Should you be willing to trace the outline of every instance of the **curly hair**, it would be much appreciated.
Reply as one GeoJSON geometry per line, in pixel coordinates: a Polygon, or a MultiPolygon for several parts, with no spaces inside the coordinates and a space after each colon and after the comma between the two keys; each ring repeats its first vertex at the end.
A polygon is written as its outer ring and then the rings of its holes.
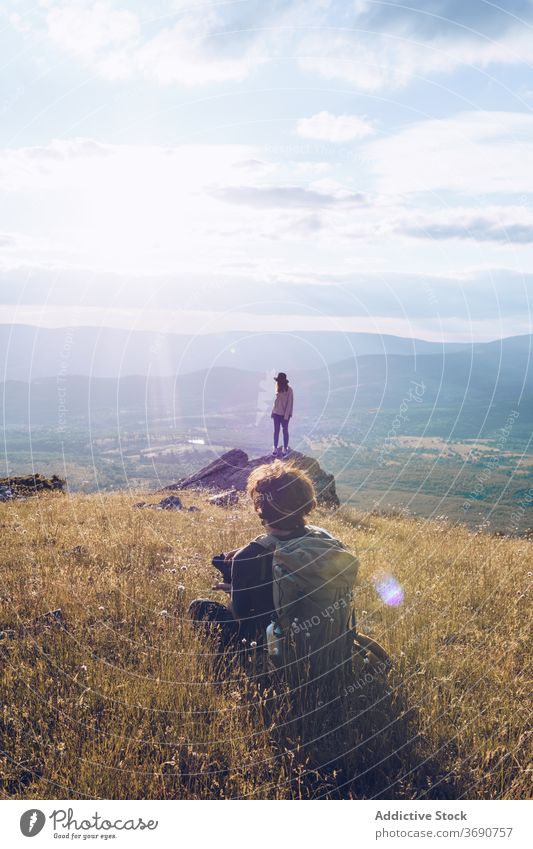
{"type": "Polygon", "coordinates": [[[277,460],[257,467],[250,475],[247,484],[247,491],[253,502],[255,510],[264,523],[283,530],[290,530],[303,526],[307,515],[316,507],[316,495],[313,483],[306,472],[292,464],[287,464],[277,460]]]}

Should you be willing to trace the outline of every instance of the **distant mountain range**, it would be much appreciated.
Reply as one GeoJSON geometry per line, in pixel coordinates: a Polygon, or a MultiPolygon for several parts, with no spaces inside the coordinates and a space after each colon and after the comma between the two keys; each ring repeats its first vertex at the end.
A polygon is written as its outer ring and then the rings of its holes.
{"type": "MultiPolygon", "coordinates": [[[[295,426],[313,432],[340,432],[362,418],[389,411],[386,422],[401,412],[401,432],[430,427],[432,433],[447,437],[459,430],[461,436],[477,437],[484,427],[499,428],[514,409],[520,411],[514,431],[529,439],[533,417],[533,336],[513,337],[495,342],[470,345],[446,345],[392,337],[352,334],[350,341],[358,355],[334,361],[334,351],[343,351],[343,336],[332,334],[305,334],[306,345],[314,345],[311,367],[296,367],[305,359],[301,343],[286,335],[274,334],[254,339],[254,344],[238,341],[238,334],[203,338],[197,352],[202,369],[178,371],[172,376],[150,372],[150,358],[146,346],[154,344],[154,334],[136,334],[134,346],[122,331],[102,331],[105,344],[97,342],[94,329],[77,329],[63,367],[50,374],[52,364],[62,363],[61,334],[67,331],[39,331],[15,329],[19,347],[8,345],[6,373],[18,373],[12,351],[19,351],[18,368],[22,374],[32,360],[19,343],[36,341],[33,380],[7,379],[1,388],[5,426],[38,425],[56,426],[61,420],[67,427],[122,427],[195,426],[219,420],[239,428],[252,428],[261,420],[268,419],[275,385],[264,367],[274,364],[289,371],[296,398],[295,426]],[[112,347],[124,343],[124,362],[137,364],[141,373],[117,377],[121,354],[112,347]],[[91,361],[93,344],[97,365],[91,374],[74,372],[91,361]],[[236,354],[211,357],[231,342],[236,345],[236,354]],[[245,358],[247,368],[236,368],[223,364],[232,357],[239,363],[245,358]],[[45,337],[52,347],[42,348],[45,337]],[[321,362],[315,366],[318,350],[321,362]],[[112,376],[99,375],[107,370],[112,376]]],[[[182,360],[177,354],[173,364],[193,364],[186,351],[187,337],[170,337],[174,352],[185,352],[182,360]]]]}
{"type": "Polygon", "coordinates": [[[296,331],[292,333],[271,331],[262,333],[227,332],[192,336],[135,330],[131,331],[106,327],[42,328],[26,325],[0,325],[0,380],[29,380],[60,375],[88,375],[105,378],[134,375],[158,377],[171,376],[221,367],[229,367],[264,373],[272,368],[287,371],[315,369],[347,359],[369,355],[418,355],[447,353],[471,350],[468,343],[442,343],[369,333],[311,332],[296,331]]]}

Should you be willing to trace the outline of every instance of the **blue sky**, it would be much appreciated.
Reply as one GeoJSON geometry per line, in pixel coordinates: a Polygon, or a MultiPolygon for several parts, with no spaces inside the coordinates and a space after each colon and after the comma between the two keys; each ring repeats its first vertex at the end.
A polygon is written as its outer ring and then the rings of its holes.
{"type": "Polygon", "coordinates": [[[4,0],[0,12],[0,188],[0,321],[50,325],[99,323],[192,332],[232,328],[255,331],[268,327],[367,330],[446,339],[485,339],[530,331],[533,245],[533,79],[529,60],[533,53],[533,2],[516,0],[500,5],[478,0],[414,0],[405,4],[372,0],[243,0],[228,2],[87,0],[19,2],[4,0]]]}

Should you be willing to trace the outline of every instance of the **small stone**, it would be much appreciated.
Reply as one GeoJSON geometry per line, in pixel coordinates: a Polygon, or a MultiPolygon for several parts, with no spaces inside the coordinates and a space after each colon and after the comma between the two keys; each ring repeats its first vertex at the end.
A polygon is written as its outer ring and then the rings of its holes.
{"type": "Polygon", "coordinates": [[[183,506],[181,499],[175,495],[171,495],[159,501],[158,507],[163,510],[182,510],[183,506]]]}

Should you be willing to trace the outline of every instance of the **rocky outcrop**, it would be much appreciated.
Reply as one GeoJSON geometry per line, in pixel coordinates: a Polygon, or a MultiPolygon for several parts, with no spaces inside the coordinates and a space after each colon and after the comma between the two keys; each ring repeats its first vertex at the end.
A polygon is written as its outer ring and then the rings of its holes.
{"type": "MultiPolygon", "coordinates": [[[[216,493],[231,490],[244,491],[251,471],[260,465],[272,462],[272,456],[268,455],[252,459],[241,449],[234,449],[227,452],[196,473],[184,478],[165,488],[167,490],[198,489],[206,490],[216,493]]],[[[316,489],[319,504],[331,507],[339,507],[339,500],[336,492],[334,476],[324,471],[315,459],[298,452],[292,452],[287,460],[281,461],[293,464],[305,470],[312,479],[316,489]]]]}
{"type": "Polygon", "coordinates": [[[0,495],[4,494],[3,500],[14,498],[26,497],[37,494],[39,492],[56,490],[63,491],[67,482],[54,475],[49,479],[39,473],[34,475],[28,475],[0,478],[0,495]]]}

